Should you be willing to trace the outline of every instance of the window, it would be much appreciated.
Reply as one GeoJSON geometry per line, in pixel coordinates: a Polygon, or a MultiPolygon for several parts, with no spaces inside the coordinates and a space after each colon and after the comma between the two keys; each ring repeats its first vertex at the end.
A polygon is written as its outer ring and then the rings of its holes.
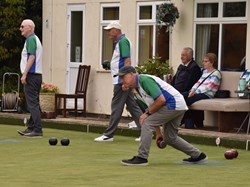
{"type": "Polygon", "coordinates": [[[104,29],[111,21],[118,20],[119,22],[120,12],[119,4],[115,3],[113,4],[102,4],[101,7],[101,46],[101,52],[102,50],[101,58],[101,62],[103,62],[105,60],[110,60],[112,57],[114,46],[114,42],[108,38],[105,30],[104,29]]]}
{"type": "Polygon", "coordinates": [[[201,66],[202,58],[206,53],[211,52],[217,54],[218,58],[218,69],[226,71],[241,71],[245,69],[245,64],[241,63],[246,54],[247,23],[247,17],[246,13],[247,1],[237,0],[232,1],[230,0],[219,0],[211,2],[207,0],[196,0],[195,29],[195,57],[198,62],[201,66]]]}
{"type": "Polygon", "coordinates": [[[70,61],[73,62],[82,62],[82,45],[83,41],[82,37],[83,29],[83,11],[72,11],[71,14],[71,34],[70,38],[71,42],[70,49],[70,61]]]}
{"type": "Polygon", "coordinates": [[[159,56],[164,61],[169,59],[169,32],[166,32],[166,27],[160,27],[162,28],[157,27],[156,22],[156,14],[157,6],[163,3],[164,2],[145,2],[143,3],[138,3],[137,10],[137,20],[138,30],[137,39],[138,43],[137,47],[138,51],[137,56],[137,60],[138,64],[149,58],[151,58],[154,56],[159,56]]]}

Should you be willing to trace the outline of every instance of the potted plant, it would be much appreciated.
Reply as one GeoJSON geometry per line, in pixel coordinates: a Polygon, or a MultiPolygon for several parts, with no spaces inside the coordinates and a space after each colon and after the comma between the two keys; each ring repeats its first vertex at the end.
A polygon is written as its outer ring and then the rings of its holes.
{"type": "Polygon", "coordinates": [[[162,4],[157,7],[156,20],[156,21],[159,26],[160,29],[162,26],[166,26],[166,32],[170,31],[171,32],[172,32],[172,28],[176,22],[176,18],[177,20],[179,17],[179,13],[178,9],[175,5],[174,2],[173,4],[170,0],[167,0],[166,2],[162,4]]]}
{"type": "Polygon", "coordinates": [[[50,84],[45,83],[43,82],[41,86],[40,95],[40,103],[41,111],[44,112],[54,112],[55,104],[55,94],[58,93],[59,93],[59,88],[57,86],[50,84]]]}
{"type": "Polygon", "coordinates": [[[162,61],[160,57],[153,57],[151,60],[151,58],[146,60],[141,63],[136,67],[135,66],[136,71],[140,74],[147,74],[154,75],[161,78],[161,79],[165,79],[164,76],[165,75],[172,75],[173,71],[173,69],[169,64],[169,60],[163,61],[162,61]]]}
{"type": "Polygon", "coordinates": [[[42,82],[40,93],[50,93],[54,94],[59,93],[59,88],[56,86],[52,84],[48,84],[44,82],[42,82]]]}

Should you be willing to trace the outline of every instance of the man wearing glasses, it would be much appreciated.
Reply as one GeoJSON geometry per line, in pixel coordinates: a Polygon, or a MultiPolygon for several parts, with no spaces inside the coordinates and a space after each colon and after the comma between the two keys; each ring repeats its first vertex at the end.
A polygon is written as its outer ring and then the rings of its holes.
{"type": "Polygon", "coordinates": [[[22,21],[20,28],[21,34],[26,38],[23,50],[21,56],[20,69],[22,74],[21,81],[24,87],[24,92],[25,98],[27,105],[27,107],[31,115],[27,125],[27,129],[22,131],[18,129],[18,134],[29,137],[38,137],[43,135],[41,123],[41,117],[39,101],[39,94],[41,86],[42,80],[42,46],[40,41],[38,37],[34,34],[35,26],[33,21],[29,19],[26,19],[22,21]]]}

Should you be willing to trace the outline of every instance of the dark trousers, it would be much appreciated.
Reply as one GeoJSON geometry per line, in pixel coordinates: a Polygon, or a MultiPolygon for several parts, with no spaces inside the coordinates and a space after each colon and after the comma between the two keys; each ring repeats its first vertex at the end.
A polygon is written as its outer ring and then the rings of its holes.
{"type": "Polygon", "coordinates": [[[28,127],[28,128],[32,129],[37,132],[42,132],[41,117],[40,107],[39,102],[39,94],[41,87],[42,79],[42,75],[40,74],[28,74],[26,79],[27,83],[24,87],[25,101],[26,99],[27,108],[31,115],[29,120],[28,127]]]}
{"type": "MultiPolygon", "coordinates": [[[[203,127],[204,115],[204,111],[192,110],[188,110],[184,115],[183,120],[182,118],[182,123],[184,123],[191,120],[197,128],[198,127],[203,127]]],[[[206,95],[202,93],[200,94],[195,94],[194,96],[190,97],[188,97],[188,93],[190,92],[185,92],[183,93],[182,93],[186,102],[187,106],[189,106],[196,102],[197,101],[205,99],[209,99],[210,98],[206,95]]]]}
{"type": "Polygon", "coordinates": [[[111,105],[111,114],[108,128],[105,130],[104,135],[109,137],[113,137],[114,133],[117,128],[119,122],[125,105],[126,104],[128,109],[132,116],[132,117],[136,124],[138,128],[140,128],[139,119],[139,118],[142,114],[142,112],[135,100],[134,98],[133,89],[129,89],[128,91],[124,91],[122,90],[122,86],[117,84],[118,85],[114,85],[112,102],[111,105]]]}

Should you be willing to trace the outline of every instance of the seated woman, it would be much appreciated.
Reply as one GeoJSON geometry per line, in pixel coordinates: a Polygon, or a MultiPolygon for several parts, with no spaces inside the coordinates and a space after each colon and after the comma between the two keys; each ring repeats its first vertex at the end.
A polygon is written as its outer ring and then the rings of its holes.
{"type": "MultiPolygon", "coordinates": [[[[183,93],[183,95],[186,101],[187,106],[191,105],[197,101],[204,99],[209,99],[214,98],[215,93],[216,93],[219,88],[221,81],[221,73],[215,68],[217,63],[217,56],[213,53],[207,53],[203,58],[203,59],[202,63],[204,68],[203,73],[199,80],[195,83],[189,92],[183,93]]],[[[184,123],[186,128],[194,128],[194,124],[197,127],[203,127],[204,113],[204,111],[198,111],[190,110],[186,112],[182,121],[184,123]]]]}

